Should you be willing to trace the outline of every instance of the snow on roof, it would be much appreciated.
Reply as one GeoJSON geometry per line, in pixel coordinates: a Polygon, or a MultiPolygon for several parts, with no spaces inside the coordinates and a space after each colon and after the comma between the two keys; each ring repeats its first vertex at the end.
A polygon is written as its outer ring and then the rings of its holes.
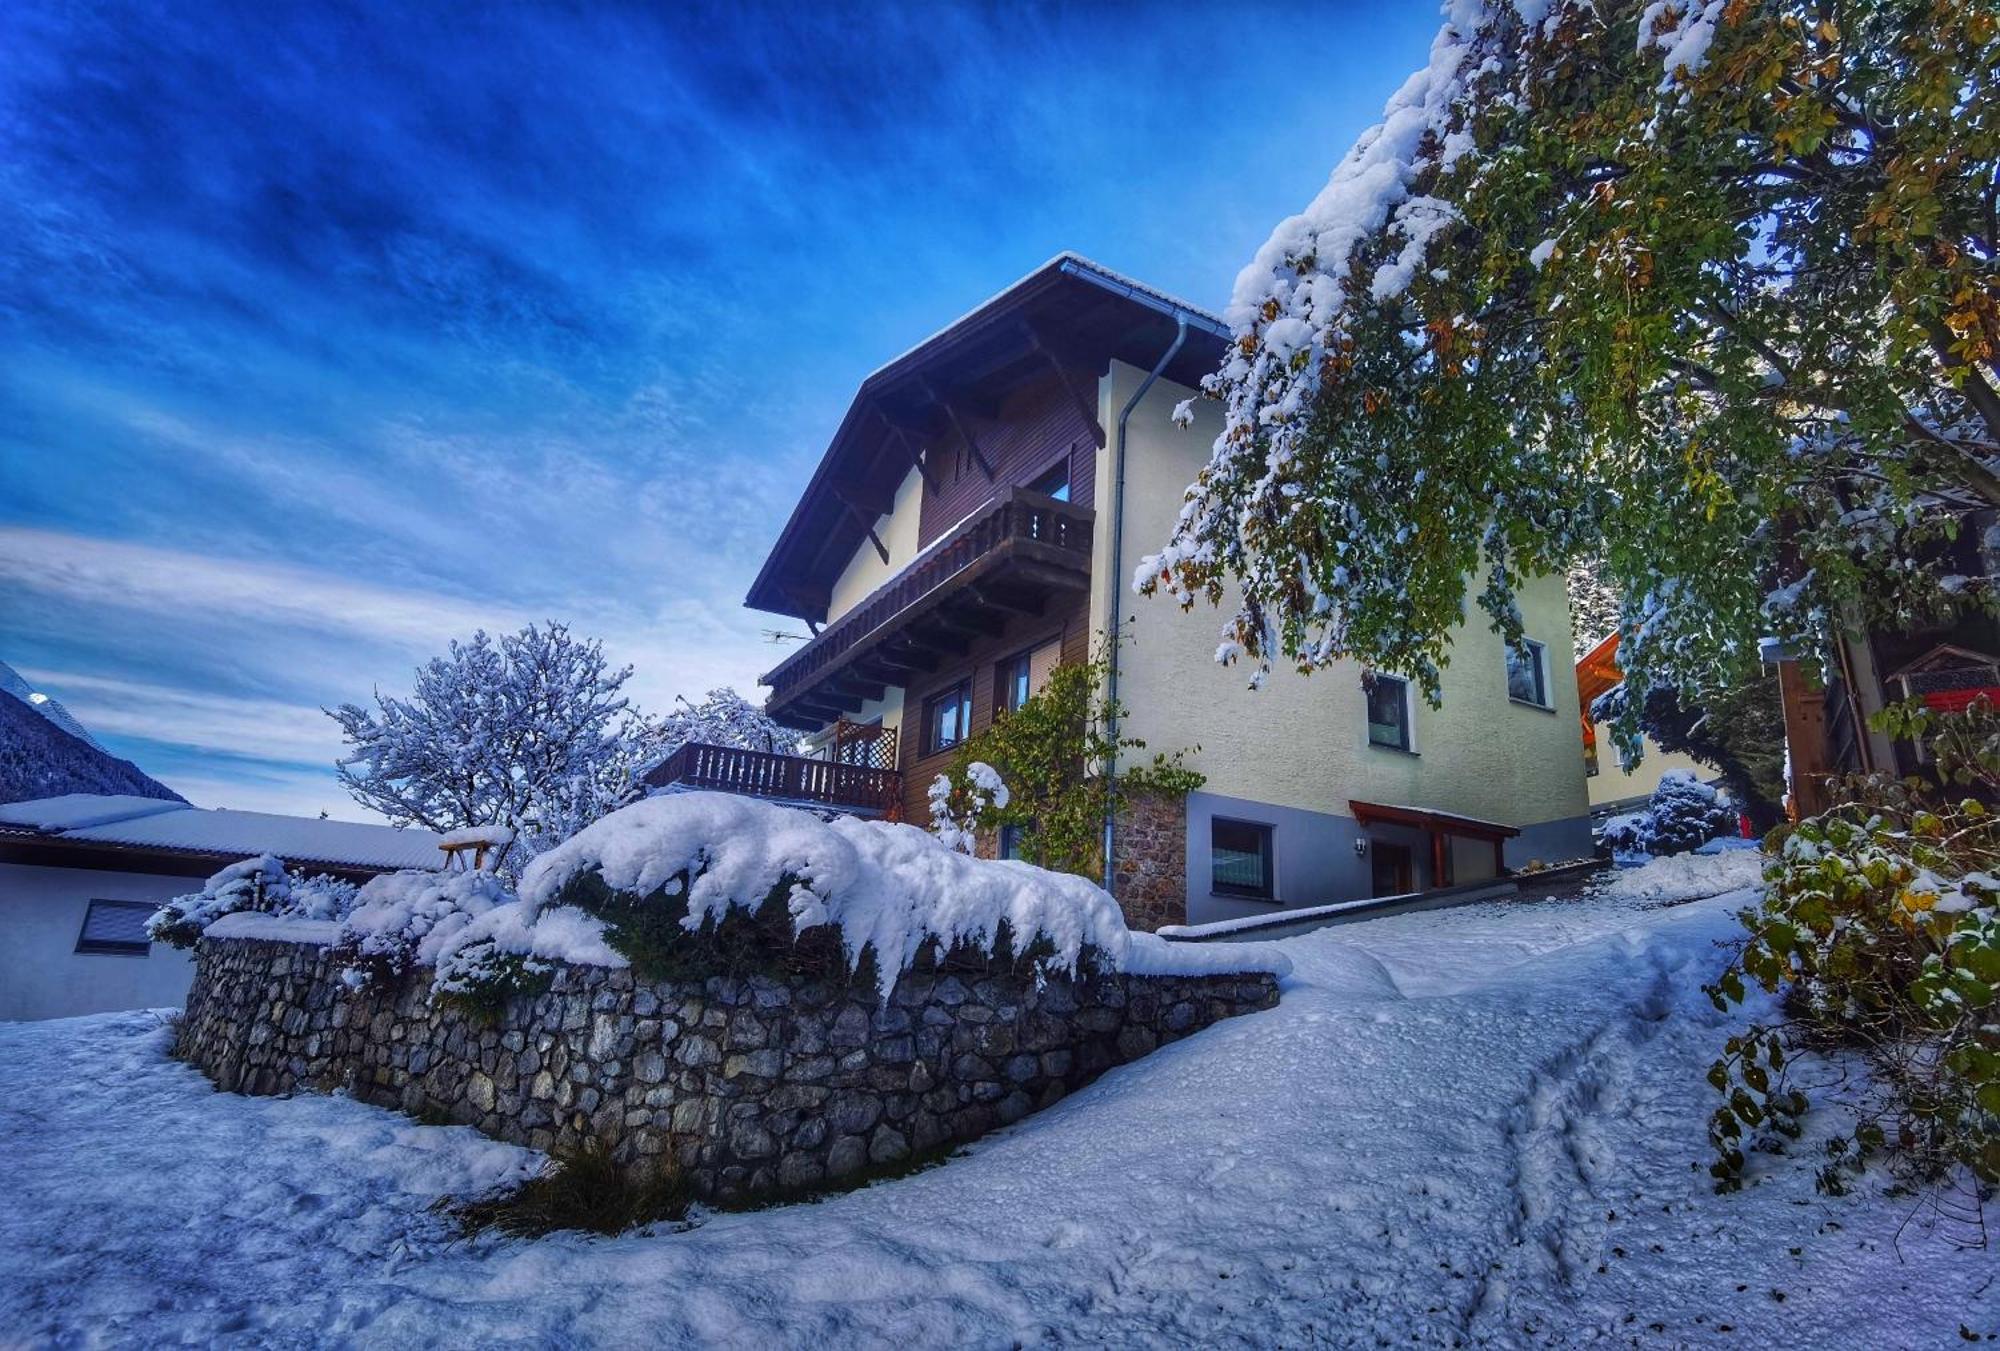
{"type": "Polygon", "coordinates": [[[0,805],[0,823],[23,826],[42,832],[53,832],[104,825],[169,812],[189,809],[187,804],[179,801],[138,796],[74,793],[0,805]]]}
{"type": "Polygon", "coordinates": [[[367,868],[437,868],[442,861],[438,836],[430,831],[247,811],[195,808],[183,803],[128,796],[74,794],[0,806],[0,823],[27,827],[66,839],[243,857],[269,853],[291,862],[367,868]]]}
{"type": "Polygon", "coordinates": [[[510,827],[502,825],[487,825],[460,828],[438,836],[436,842],[442,848],[461,848],[469,846],[502,846],[512,843],[515,838],[515,831],[510,827]]]}

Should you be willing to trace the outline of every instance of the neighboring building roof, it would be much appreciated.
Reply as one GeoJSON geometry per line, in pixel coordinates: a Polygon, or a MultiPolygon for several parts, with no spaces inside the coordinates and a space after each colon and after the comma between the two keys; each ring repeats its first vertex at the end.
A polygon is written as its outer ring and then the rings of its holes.
{"type": "Polygon", "coordinates": [[[186,803],[140,796],[72,793],[53,797],[0,805],[0,823],[30,827],[38,831],[51,832],[106,825],[164,812],[190,809],[186,803]]]}
{"type": "Polygon", "coordinates": [[[360,869],[437,868],[442,862],[439,835],[426,830],[245,811],[194,808],[188,805],[126,796],[74,794],[0,806],[0,826],[16,826],[15,837],[30,835],[67,844],[100,844],[164,852],[241,858],[270,853],[291,863],[360,869]]]}
{"type": "MultiPolygon", "coordinates": [[[[866,377],[745,599],[750,608],[817,621],[825,618],[831,579],[861,545],[871,524],[926,446],[952,442],[959,399],[985,400],[1035,371],[1103,369],[1114,357],[1149,369],[1166,352],[1179,318],[1187,322],[1187,340],[1163,375],[1191,387],[1221,364],[1231,333],[1220,317],[1070,253],[1063,253],[866,377]]],[[[1094,421],[1096,390],[1072,379],[1072,393],[1089,403],[1094,421]]]]}

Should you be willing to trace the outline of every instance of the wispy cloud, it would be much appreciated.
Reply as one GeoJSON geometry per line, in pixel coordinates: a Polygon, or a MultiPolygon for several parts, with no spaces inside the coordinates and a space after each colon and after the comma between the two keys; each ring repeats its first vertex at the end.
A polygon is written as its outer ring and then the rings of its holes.
{"type": "Polygon", "coordinates": [[[70,602],[150,615],[166,614],[349,633],[375,641],[436,645],[441,634],[466,634],[477,628],[513,627],[520,617],[497,607],[439,595],[396,590],[297,566],[198,555],[172,549],[24,527],[0,526],[0,585],[37,592],[70,602]]]}
{"type": "Polygon", "coordinates": [[[406,687],[411,666],[455,637],[555,617],[603,640],[648,708],[725,683],[745,686],[777,656],[739,601],[861,376],[1058,249],[1073,247],[1199,301],[1216,302],[1270,225],[1299,206],[1430,39],[1430,6],[1363,6],[1317,21],[1366,34],[1316,51],[1314,80],[1274,80],[1271,53],[1292,49],[1300,20],[1291,7],[1199,0],[1138,10],[922,3],[531,7],[170,6],[14,0],[0,45],[0,584],[7,660],[40,670],[79,717],[170,781],[221,802],[338,805],[317,707],[406,687]]]}

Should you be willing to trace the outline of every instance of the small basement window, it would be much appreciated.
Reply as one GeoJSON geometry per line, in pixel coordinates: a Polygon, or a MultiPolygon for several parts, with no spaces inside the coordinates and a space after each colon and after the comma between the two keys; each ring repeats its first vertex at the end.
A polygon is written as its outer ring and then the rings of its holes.
{"type": "Polygon", "coordinates": [[[1411,750],[1409,690],[1407,681],[1397,677],[1373,673],[1366,680],[1366,692],[1369,744],[1407,751],[1411,750]]]}
{"type": "Polygon", "coordinates": [[[159,908],[158,904],[117,900],[91,899],[75,948],[77,953],[148,956],[151,944],[146,928],[147,921],[159,908]]]}
{"type": "Polygon", "coordinates": [[[1548,695],[1545,646],[1533,640],[1524,639],[1519,649],[1510,644],[1506,649],[1506,666],[1509,697],[1515,701],[1543,708],[1551,707],[1548,695]]]}
{"type": "Polygon", "coordinates": [[[1273,898],[1273,829],[1270,825],[1216,818],[1211,821],[1211,859],[1212,891],[1217,895],[1269,900],[1273,898]]]}

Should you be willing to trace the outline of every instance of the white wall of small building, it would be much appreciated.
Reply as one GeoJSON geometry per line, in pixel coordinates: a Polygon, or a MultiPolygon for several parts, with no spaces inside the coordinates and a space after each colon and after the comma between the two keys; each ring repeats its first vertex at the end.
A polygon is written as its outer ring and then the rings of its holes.
{"type": "Polygon", "coordinates": [[[146,954],[78,953],[76,949],[91,899],[160,903],[200,887],[198,878],[0,862],[0,1021],[42,1019],[127,1009],[181,1006],[191,982],[193,968],[190,954],[155,942],[146,954]]]}
{"type": "Polygon", "coordinates": [[[1504,644],[1478,613],[1454,635],[1439,709],[1414,699],[1413,753],[1369,744],[1361,666],[1344,662],[1306,678],[1280,666],[1260,691],[1249,690],[1247,665],[1221,666],[1213,659],[1228,611],[1202,603],[1186,613],[1167,596],[1139,597],[1129,589],[1137,561],[1169,539],[1188,485],[1206,462],[1221,421],[1217,403],[1197,399],[1192,427],[1175,427],[1171,410],[1195,392],[1161,379],[1135,408],[1128,423],[1123,554],[1115,571],[1110,562],[1117,414],[1146,373],[1117,361],[1100,384],[1100,417],[1110,436],[1099,457],[1092,630],[1101,633],[1110,621],[1115,586],[1126,620],[1119,694],[1129,713],[1123,731],[1146,741],[1150,753],[1199,746],[1189,762],[1208,777],[1189,805],[1189,909],[1191,922],[1268,912],[1271,903],[1211,897],[1208,886],[1208,823],[1217,814],[1274,825],[1278,905],[1320,904],[1368,894],[1367,861],[1354,846],[1360,831],[1347,804],[1350,799],[1423,807],[1522,827],[1506,851],[1510,867],[1589,854],[1589,809],[1566,595],[1560,577],[1534,580],[1519,595],[1528,637],[1544,644],[1549,708],[1527,706],[1509,698],[1504,644]]]}

